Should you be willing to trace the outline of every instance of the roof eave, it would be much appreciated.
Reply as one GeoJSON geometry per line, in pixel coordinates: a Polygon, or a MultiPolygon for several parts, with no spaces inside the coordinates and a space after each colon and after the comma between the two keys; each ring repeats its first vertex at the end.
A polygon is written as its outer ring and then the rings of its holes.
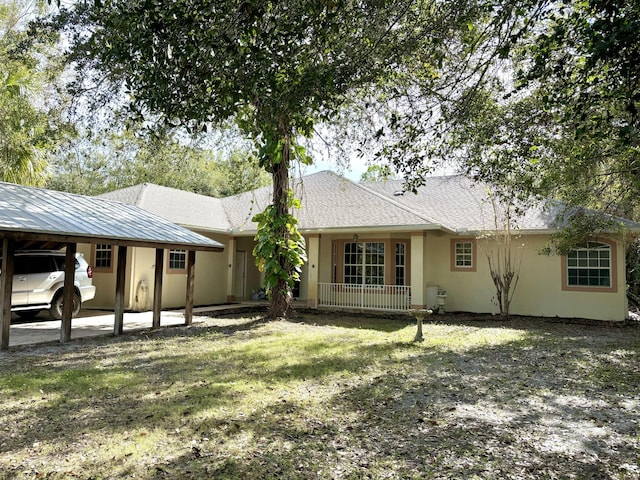
{"type": "Polygon", "coordinates": [[[198,225],[194,225],[178,223],[181,227],[194,231],[209,233],[215,234],[232,235],[234,230],[229,227],[225,228],[214,228],[206,226],[198,225]]]}
{"type": "Polygon", "coordinates": [[[85,243],[89,244],[102,243],[113,245],[154,248],[195,250],[199,251],[220,252],[224,251],[224,245],[218,242],[212,241],[208,243],[171,242],[142,239],[128,239],[119,237],[99,236],[65,233],[34,231],[22,231],[5,229],[0,232],[0,238],[7,238],[15,240],[45,241],[52,242],[57,242],[61,244],[74,243],[85,243]]]}
{"type": "MultiPolygon", "coordinates": [[[[302,234],[349,234],[366,232],[373,233],[401,232],[408,233],[419,231],[443,231],[447,233],[455,233],[454,231],[442,225],[434,224],[415,224],[411,225],[393,225],[371,226],[352,226],[330,227],[301,228],[299,229],[302,234]]],[[[231,235],[236,236],[248,236],[257,234],[257,229],[251,229],[249,230],[233,230],[231,235]]]]}

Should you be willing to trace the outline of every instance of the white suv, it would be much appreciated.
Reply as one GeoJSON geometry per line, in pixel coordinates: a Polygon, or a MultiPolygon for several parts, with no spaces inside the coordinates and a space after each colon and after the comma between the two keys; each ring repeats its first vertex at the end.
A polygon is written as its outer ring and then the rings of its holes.
{"type": "MultiPolygon", "coordinates": [[[[12,310],[22,317],[33,317],[44,309],[48,309],[52,318],[57,319],[62,319],[65,255],[65,251],[33,250],[15,252],[14,273],[12,291],[12,310]]],[[[92,284],[93,271],[81,254],[77,253],[75,262],[74,301],[73,316],[77,315],[83,303],[94,298],[96,288],[92,284]]]]}

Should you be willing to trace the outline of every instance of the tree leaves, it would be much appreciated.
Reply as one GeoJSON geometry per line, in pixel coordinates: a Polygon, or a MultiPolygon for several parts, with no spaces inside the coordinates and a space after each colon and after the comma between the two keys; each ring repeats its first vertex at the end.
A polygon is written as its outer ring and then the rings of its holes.
{"type": "Polygon", "coordinates": [[[270,211],[265,218],[279,227],[269,228],[262,222],[262,229],[274,236],[270,241],[259,232],[259,243],[264,244],[265,272],[273,268],[273,279],[281,279],[276,295],[286,290],[285,273],[297,268],[300,257],[298,237],[292,233],[287,194],[290,161],[296,160],[308,165],[313,161],[301,144],[300,137],[311,137],[316,123],[331,119],[343,108],[349,96],[389,78],[418,59],[432,58],[424,46],[432,44],[430,26],[453,12],[453,7],[446,8],[444,13],[430,3],[404,0],[318,2],[310,0],[289,0],[278,2],[265,2],[250,0],[111,0],[98,3],[76,4],[66,24],[76,26],[72,59],[86,72],[123,82],[132,101],[133,113],[143,118],[149,112],[157,120],[173,126],[183,126],[193,131],[206,128],[209,123],[236,122],[240,129],[257,146],[260,165],[273,176],[275,213],[270,211]]]}
{"type": "Polygon", "coordinates": [[[34,33],[30,36],[25,19],[37,15],[36,5],[22,5],[21,2],[9,1],[0,5],[0,118],[0,180],[17,183],[41,185],[47,176],[46,159],[47,151],[55,146],[71,130],[60,116],[61,107],[60,98],[52,95],[55,84],[55,76],[60,70],[60,64],[53,59],[54,55],[52,45],[55,39],[44,34],[34,33]]]}

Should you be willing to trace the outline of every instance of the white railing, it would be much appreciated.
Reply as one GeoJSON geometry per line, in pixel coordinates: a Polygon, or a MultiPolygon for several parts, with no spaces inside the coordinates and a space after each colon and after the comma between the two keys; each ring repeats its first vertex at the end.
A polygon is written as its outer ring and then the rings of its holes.
{"type": "Polygon", "coordinates": [[[384,285],[366,286],[331,283],[318,283],[318,307],[346,308],[375,310],[392,311],[407,311],[410,307],[411,301],[411,286],[406,286],[384,285]]]}

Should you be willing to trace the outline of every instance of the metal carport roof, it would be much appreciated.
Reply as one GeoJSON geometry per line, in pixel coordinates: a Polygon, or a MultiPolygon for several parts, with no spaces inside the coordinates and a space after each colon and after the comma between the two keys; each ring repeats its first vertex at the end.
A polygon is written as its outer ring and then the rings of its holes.
{"type": "Polygon", "coordinates": [[[135,206],[104,199],[0,182],[0,238],[10,238],[16,240],[16,249],[37,248],[59,248],[68,243],[108,243],[113,245],[142,246],[156,248],[180,248],[192,250],[223,251],[223,245],[202,235],[175,224],[135,206]]]}
{"type": "MultiPolygon", "coordinates": [[[[221,252],[225,248],[218,242],[161,218],[135,206],[98,198],[0,182],[0,236],[2,247],[2,272],[13,272],[13,252],[20,249],[35,248],[57,249],[67,246],[67,259],[65,265],[64,300],[65,304],[61,330],[61,342],[71,339],[71,305],[73,301],[73,257],[77,243],[102,243],[118,246],[114,333],[122,333],[124,306],[124,283],[127,247],[148,247],[156,249],[156,265],[153,316],[153,327],[159,327],[160,322],[163,249],[183,249],[189,251],[187,262],[187,286],[185,314],[185,322],[190,325],[193,305],[193,286],[195,259],[195,250],[221,252]]],[[[11,279],[0,273],[0,350],[8,349],[11,312],[11,279]]]]}

